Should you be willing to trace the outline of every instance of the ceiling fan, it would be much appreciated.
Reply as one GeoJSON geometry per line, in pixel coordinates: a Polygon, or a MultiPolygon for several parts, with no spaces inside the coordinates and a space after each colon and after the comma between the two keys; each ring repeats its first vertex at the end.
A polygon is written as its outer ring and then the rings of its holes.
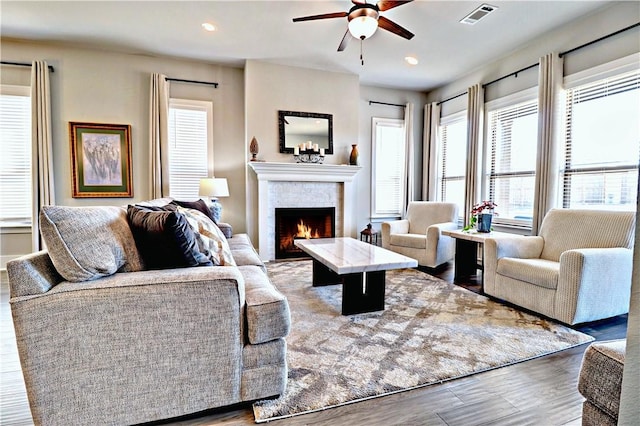
{"type": "Polygon", "coordinates": [[[339,52],[345,50],[351,34],[355,38],[363,40],[372,36],[379,27],[409,40],[414,37],[414,34],[392,21],[379,14],[381,12],[409,3],[414,0],[393,1],[395,0],[379,0],[376,5],[367,3],[365,0],[351,0],[354,5],[348,12],[339,12],[294,18],[293,22],[327,19],[348,17],[348,28],[343,37],[337,49],[339,52]]]}

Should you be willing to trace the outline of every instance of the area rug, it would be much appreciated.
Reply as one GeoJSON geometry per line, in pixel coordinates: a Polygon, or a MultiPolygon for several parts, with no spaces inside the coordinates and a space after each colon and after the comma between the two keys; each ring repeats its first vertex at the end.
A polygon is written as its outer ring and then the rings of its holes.
{"type": "Polygon", "coordinates": [[[308,413],[441,382],[520,362],[590,342],[592,337],[553,322],[514,309],[415,269],[387,271],[386,307],[384,311],[347,316],[341,316],[341,286],[311,287],[312,261],[269,263],[267,267],[272,282],[288,299],[291,311],[292,329],[287,339],[289,378],[285,394],[276,399],[257,401],[253,406],[256,423],[308,413]]]}

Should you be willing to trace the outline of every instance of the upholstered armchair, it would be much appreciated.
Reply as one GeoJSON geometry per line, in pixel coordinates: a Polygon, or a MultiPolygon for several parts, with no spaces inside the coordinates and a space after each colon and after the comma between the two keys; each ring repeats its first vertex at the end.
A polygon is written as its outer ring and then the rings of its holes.
{"type": "Polygon", "coordinates": [[[434,268],[453,259],[455,252],[455,243],[453,239],[442,234],[442,230],[452,230],[457,229],[458,211],[458,206],[454,203],[415,201],[409,203],[405,219],[382,223],[382,247],[389,250],[408,256],[417,260],[419,265],[434,268]]]}
{"type": "Polygon", "coordinates": [[[573,324],[593,321],[627,313],[629,308],[635,223],[635,213],[628,211],[607,211],[568,209],[551,209],[543,219],[538,236],[493,239],[488,237],[484,246],[484,290],[487,294],[568,324],[573,324]]]}

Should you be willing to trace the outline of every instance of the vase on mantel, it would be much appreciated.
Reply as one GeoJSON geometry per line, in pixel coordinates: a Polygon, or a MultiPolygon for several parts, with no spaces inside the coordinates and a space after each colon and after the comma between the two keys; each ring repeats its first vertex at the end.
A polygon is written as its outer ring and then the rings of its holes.
{"type": "Polygon", "coordinates": [[[352,144],[352,148],[349,159],[349,165],[353,165],[356,166],[358,165],[358,161],[359,153],[357,148],[357,144],[352,144]]]}

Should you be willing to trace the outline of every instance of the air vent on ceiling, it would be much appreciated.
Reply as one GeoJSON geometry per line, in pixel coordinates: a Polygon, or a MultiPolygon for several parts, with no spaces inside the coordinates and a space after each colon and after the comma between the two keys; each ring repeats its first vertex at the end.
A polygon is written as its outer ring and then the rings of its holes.
{"type": "Polygon", "coordinates": [[[470,13],[461,20],[460,19],[460,23],[472,25],[476,24],[478,21],[486,16],[490,13],[497,9],[497,7],[486,4],[483,4],[470,13]]]}

